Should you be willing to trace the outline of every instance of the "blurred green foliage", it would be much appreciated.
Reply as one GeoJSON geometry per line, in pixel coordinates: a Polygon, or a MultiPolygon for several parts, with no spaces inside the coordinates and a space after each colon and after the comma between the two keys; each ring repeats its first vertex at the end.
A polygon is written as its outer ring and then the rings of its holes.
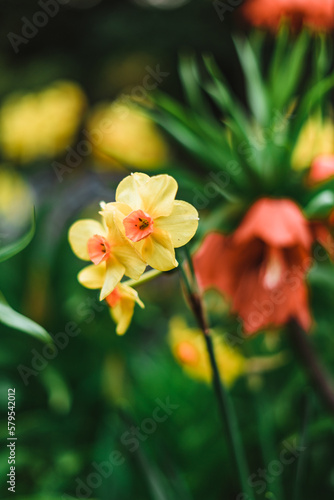
{"type": "MultiPolygon", "coordinates": [[[[33,188],[36,196],[37,226],[35,237],[27,248],[0,265],[0,288],[13,308],[34,319],[59,340],[54,351],[47,351],[43,344],[1,324],[0,375],[0,476],[1,499],[13,498],[7,487],[7,389],[16,387],[17,463],[16,499],[29,500],[50,500],[81,497],[99,500],[154,500],[245,499],[241,495],[211,387],[188,378],[173,358],[166,341],[169,319],[176,314],[186,315],[190,325],[193,320],[181,293],[177,270],[139,289],[146,308],[135,316],[127,335],[118,338],[106,306],[98,302],[97,292],[84,290],[75,279],[82,265],[71,252],[67,240],[67,229],[77,217],[95,214],[100,199],[111,200],[121,174],[113,171],[97,172],[90,158],[59,182],[49,160],[39,159],[19,170],[33,188]],[[165,402],[167,397],[177,407],[151,434],[144,420],[152,417],[159,400],[165,402]],[[125,460],[95,484],[91,474],[117,450],[125,460]],[[132,451],[126,436],[134,425],[141,427],[138,450],[132,451]],[[61,349],[61,339],[68,344],[61,349]]],[[[264,68],[258,68],[248,45],[234,44],[229,33],[234,24],[232,15],[222,24],[210,1],[194,0],[175,10],[146,9],[126,0],[100,2],[90,8],[80,8],[80,1],[61,6],[58,14],[15,54],[7,33],[21,33],[23,16],[31,20],[38,7],[36,2],[15,0],[10,3],[0,0],[1,19],[0,40],[1,99],[14,91],[38,91],[55,80],[68,79],[79,83],[87,96],[89,106],[142,83],[147,64],[169,72],[156,98],[161,108],[170,108],[159,122],[178,138],[196,153],[193,157],[169,137],[174,153],[167,170],[178,179],[183,198],[191,202],[198,196],[214,165],[231,160],[218,145],[217,138],[229,142],[220,135],[220,114],[211,102],[208,110],[195,81],[189,52],[209,54],[203,66],[218,83],[205,88],[213,100],[225,103],[223,107],[243,121],[237,102],[250,110],[264,127],[269,124],[259,70],[266,72],[274,105],[286,111],[287,97],[303,83],[303,76],[310,73],[306,63],[311,57],[305,40],[298,41],[278,85],[281,54],[287,51],[283,33],[268,75],[268,63],[273,42],[269,37],[263,54],[264,68]],[[240,100],[229,101],[217,79],[217,67],[240,100]],[[237,51],[252,85],[246,90],[237,51]],[[180,51],[184,60],[179,71],[180,51]],[[183,116],[184,108],[193,110],[183,116]]],[[[283,366],[267,374],[241,377],[231,390],[241,427],[256,498],[295,499],[297,472],[301,475],[301,497],[305,500],[334,497],[334,422],[314,393],[296,358],[291,354],[283,366]],[[306,439],[302,460],[293,460],[281,469],[272,465],[288,445],[294,446],[306,439]]],[[[334,272],[327,258],[309,274],[316,331],[312,343],[333,375],[334,272]]],[[[239,191],[239,203],[229,203],[221,192],[210,201],[205,227],[233,228],[253,197],[263,193],[264,185],[254,182],[257,189],[247,196],[248,179],[239,191]]],[[[289,338],[284,331],[269,338],[261,334],[236,345],[247,358],[289,351],[289,338]]],[[[278,188],[276,178],[268,180],[272,193],[300,196],[299,203],[313,207],[305,191],[295,194],[295,184],[285,185],[288,173],[278,188]]],[[[238,328],[236,319],[222,314],[222,305],[210,319],[233,337],[238,328]]],[[[321,79],[329,70],[326,57],[316,58],[321,79]]],[[[302,125],[292,121],[295,137],[302,125]]],[[[247,130],[236,130],[238,141],[242,132],[249,140],[247,130]]],[[[313,210],[320,210],[314,197],[313,210]]],[[[263,149],[263,164],[269,152],[263,149]]],[[[304,113],[309,113],[307,100],[304,113]]]]}

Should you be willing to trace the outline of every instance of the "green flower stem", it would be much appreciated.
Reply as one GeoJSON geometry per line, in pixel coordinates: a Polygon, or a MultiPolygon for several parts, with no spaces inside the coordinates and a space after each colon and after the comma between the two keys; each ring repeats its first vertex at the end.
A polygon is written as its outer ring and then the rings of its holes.
{"type": "Polygon", "coordinates": [[[290,322],[290,333],[289,337],[295,352],[303,365],[316,392],[322,399],[328,410],[334,415],[334,385],[329,375],[324,369],[320,362],[314,349],[306,333],[295,320],[290,322]]]}
{"type": "Polygon", "coordinates": [[[192,289],[197,287],[195,273],[192,272],[193,268],[190,254],[187,250],[185,253],[189,265],[189,269],[193,277],[193,287],[190,284],[186,272],[180,264],[180,271],[187,293],[190,306],[198,324],[203,334],[212,370],[212,382],[222,420],[224,430],[228,440],[230,448],[233,453],[238,472],[240,484],[242,488],[242,492],[248,495],[248,500],[254,500],[254,494],[248,483],[249,473],[242,442],[239,428],[234,407],[225,386],[221,381],[215,354],[211,333],[205,316],[202,299],[199,293],[192,289]]]}
{"type": "Polygon", "coordinates": [[[299,445],[300,449],[304,450],[302,454],[298,457],[297,462],[297,469],[295,479],[295,483],[292,496],[293,500],[302,500],[303,496],[302,495],[303,486],[307,483],[306,479],[306,475],[307,449],[309,446],[309,429],[310,425],[313,415],[313,394],[306,394],[305,400],[305,406],[303,422],[299,445]]]}
{"type": "Polygon", "coordinates": [[[135,287],[143,284],[148,282],[157,277],[163,274],[163,271],[159,271],[154,269],[151,270],[146,272],[138,279],[140,280],[135,280],[131,279],[124,282],[121,284],[128,286],[135,287]]]}

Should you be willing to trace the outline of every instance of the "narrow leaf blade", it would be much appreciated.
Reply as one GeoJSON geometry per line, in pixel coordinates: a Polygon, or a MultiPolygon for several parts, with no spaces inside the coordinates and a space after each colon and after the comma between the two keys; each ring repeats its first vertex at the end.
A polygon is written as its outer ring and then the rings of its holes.
{"type": "Polygon", "coordinates": [[[16,241],[7,245],[4,247],[0,248],[0,262],[3,262],[7,260],[23,250],[31,241],[34,235],[36,226],[35,219],[35,213],[33,210],[33,214],[31,227],[27,233],[16,241]]]}
{"type": "Polygon", "coordinates": [[[13,309],[11,307],[7,302],[7,301],[0,291],[0,322],[12,328],[31,335],[43,341],[47,342],[51,342],[52,338],[44,328],[30,319],[19,313],[13,309]]]}

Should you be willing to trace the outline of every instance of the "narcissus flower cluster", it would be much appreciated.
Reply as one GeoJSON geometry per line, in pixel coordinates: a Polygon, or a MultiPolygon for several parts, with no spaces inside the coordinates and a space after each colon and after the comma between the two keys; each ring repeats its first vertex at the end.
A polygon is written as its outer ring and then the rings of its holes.
{"type": "Polygon", "coordinates": [[[168,271],[178,266],[175,256],[175,249],[184,245],[194,236],[198,226],[198,214],[196,209],[189,203],[175,199],[179,184],[169,175],[150,176],[140,173],[135,173],[122,180],[116,191],[116,202],[101,203],[102,222],[88,219],[75,222],[69,230],[69,241],[73,251],[80,259],[92,262],[78,274],[78,280],[83,286],[93,289],[100,289],[100,300],[105,299],[110,307],[112,316],[117,324],[117,334],[123,334],[129,326],[133,313],[135,302],[144,307],[136,291],[121,282],[124,275],[136,281],[140,278],[148,265],[159,271],[168,271]]]}

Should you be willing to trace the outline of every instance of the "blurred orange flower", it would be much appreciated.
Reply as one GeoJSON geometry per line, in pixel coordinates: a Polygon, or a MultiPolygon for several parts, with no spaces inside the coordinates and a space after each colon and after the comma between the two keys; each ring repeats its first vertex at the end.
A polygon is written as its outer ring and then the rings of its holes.
{"type": "Polygon", "coordinates": [[[244,328],[247,333],[254,333],[268,326],[276,327],[284,324],[293,318],[307,331],[311,325],[305,276],[311,264],[311,255],[312,233],[307,221],[298,207],[292,200],[262,198],[252,206],[235,232],[228,236],[218,233],[212,233],[207,236],[194,259],[195,270],[198,276],[199,285],[204,289],[214,287],[232,299],[232,311],[240,315],[244,323],[244,328]]]}
{"type": "Polygon", "coordinates": [[[329,154],[325,155],[325,154],[316,157],[312,162],[310,171],[309,175],[309,179],[311,183],[316,183],[320,182],[325,181],[334,176],[334,154],[330,155],[329,154]]]}
{"type": "Polygon", "coordinates": [[[241,8],[241,16],[250,24],[257,27],[263,27],[275,31],[279,28],[282,20],[287,20],[292,24],[293,28],[299,28],[305,26],[313,30],[332,30],[334,27],[334,0],[262,0],[247,0],[241,8]]]}

